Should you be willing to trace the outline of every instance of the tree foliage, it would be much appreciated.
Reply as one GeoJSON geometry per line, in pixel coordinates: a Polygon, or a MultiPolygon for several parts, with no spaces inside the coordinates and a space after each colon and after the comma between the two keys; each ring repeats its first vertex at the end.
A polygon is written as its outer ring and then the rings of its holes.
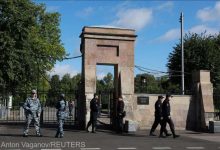
{"type": "Polygon", "coordinates": [[[137,74],[135,78],[135,92],[137,93],[141,93],[158,94],[163,94],[169,92],[175,93],[179,93],[179,89],[178,85],[176,85],[172,84],[167,76],[156,77],[150,74],[144,73],[142,74],[137,74]],[[145,82],[141,81],[144,79],[145,79],[145,82]]]}
{"type": "Polygon", "coordinates": [[[97,79],[97,92],[102,91],[108,91],[113,90],[114,87],[113,82],[113,75],[111,73],[107,73],[107,75],[102,78],[104,79],[97,79]]]}
{"type": "Polygon", "coordinates": [[[61,80],[59,76],[60,75],[53,75],[50,80],[50,88],[47,92],[46,90],[48,96],[47,97],[46,105],[54,106],[60,95],[62,93],[66,95],[66,99],[68,100],[73,99],[71,100],[75,100],[76,95],[78,92],[77,90],[79,89],[81,78],[81,74],[78,74],[72,77],[71,78],[70,74],[65,74],[62,78],[61,80]]]}
{"type": "Polygon", "coordinates": [[[0,3],[0,81],[1,85],[0,86],[5,85],[6,89],[12,92],[19,86],[25,86],[23,85],[31,86],[38,81],[41,75],[46,75],[46,71],[50,70],[54,65],[57,60],[61,60],[65,55],[65,51],[60,40],[60,31],[59,27],[60,15],[57,13],[52,13],[46,12],[46,9],[44,5],[39,5],[34,3],[29,0],[1,0],[0,3]]]}
{"type": "MultiPolygon", "coordinates": [[[[184,50],[185,80],[185,84],[186,90],[191,90],[192,80],[192,72],[196,70],[210,70],[211,74],[211,80],[214,86],[214,90],[217,91],[220,84],[220,34],[212,36],[210,35],[206,35],[205,33],[199,34],[193,33],[189,33],[184,36],[184,50]]],[[[167,67],[169,68],[171,82],[175,84],[181,84],[181,46],[179,42],[174,48],[173,52],[169,55],[167,67]]]]}

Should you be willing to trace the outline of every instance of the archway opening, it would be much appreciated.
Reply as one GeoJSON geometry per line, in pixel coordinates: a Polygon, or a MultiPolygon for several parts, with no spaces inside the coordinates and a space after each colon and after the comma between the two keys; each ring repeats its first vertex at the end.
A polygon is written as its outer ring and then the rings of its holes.
{"type": "Polygon", "coordinates": [[[115,114],[116,114],[115,109],[116,101],[115,103],[116,97],[116,92],[115,92],[117,88],[117,81],[115,77],[116,75],[117,77],[117,69],[114,65],[98,64],[96,67],[96,93],[100,94],[99,95],[99,109],[100,107],[98,118],[99,128],[103,128],[105,129],[109,127],[110,128],[112,127],[115,114]]]}

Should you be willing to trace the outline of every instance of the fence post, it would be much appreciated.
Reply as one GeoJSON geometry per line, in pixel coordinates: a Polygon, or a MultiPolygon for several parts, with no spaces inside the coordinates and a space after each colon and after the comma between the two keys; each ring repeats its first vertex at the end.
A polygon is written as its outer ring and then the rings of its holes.
{"type": "Polygon", "coordinates": [[[40,125],[43,125],[43,114],[44,110],[43,108],[40,116],[40,125]]]}

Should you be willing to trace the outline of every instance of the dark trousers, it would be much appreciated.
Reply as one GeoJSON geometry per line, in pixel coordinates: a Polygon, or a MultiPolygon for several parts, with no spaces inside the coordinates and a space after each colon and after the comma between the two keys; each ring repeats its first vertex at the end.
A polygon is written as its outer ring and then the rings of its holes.
{"type": "Polygon", "coordinates": [[[96,127],[97,121],[98,112],[90,112],[90,120],[87,125],[87,131],[90,125],[92,125],[92,132],[94,132],[96,127]]]}
{"type": "Polygon", "coordinates": [[[175,135],[175,131],[174,124],[171,118],[167,117],[164,117],[163,121],[162,122],[160,133],[160,135],[164,134],[162,133],[167,131],[165,131],[166,129],[166,124],[168,123],[170,127],[170,129],[173,135],[175,135]]]}
{"type": "Polygon", "coordinates": [[[118,133],[122,133],[123,131],[123,117],[119,116],[117,118],[117,131],[118,133]]]}
{"type": "MultiPolygon", "coordinates": [[[[163,122],[162,124],[163,120],[162,121],[160,116],[155,116],[155,119],[150,131],[150,133],[153,133],[156,129],[159,123],[161,127],[162,127],[163,122]]],[[[166,129],[166,126],[164,130],[164,131],[167,136],[168,132],[166,129]]]]}

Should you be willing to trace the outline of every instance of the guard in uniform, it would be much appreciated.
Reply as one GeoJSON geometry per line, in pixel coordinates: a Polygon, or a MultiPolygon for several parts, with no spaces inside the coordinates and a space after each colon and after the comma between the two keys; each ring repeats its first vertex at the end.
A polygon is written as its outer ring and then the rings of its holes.
{"type": "Polygon", "coordinates": [[[119,97],[117,107],[117,127],[118,125],[117,130],[118,133],[123,133],[123,119],[125,116],[124,106],[124,102],[122,97],[119,97]]]}
{"type": "Polygon", "coordinates": [[[63,138],[64,134],[63,128],[64,122],[67,116],[66,107],[67,109],[66,103],[65,96],[66,95],[62,94],[61,93],[60,98],[56,105],[57,112],[56,116],[57,114],[57,120],[58,124],[57,131],[55,137],[58,138],[58,137],[63,138]]]}
{"type": "MultiPolygon", "coordinates": [[[[162,101],[164,97],[161,95],[159,97],[158,95],[158,99],[155,103],[155,118],[154,122],[150,131],[150,136],[156,136],[154,133],[154,132],[156,129],[159,123],[162,127],[162,122],[163,118],[162,113],[162,101]]],[[[166,129],[165,127],[165,132],[166,136],[170,136],[171,134],[170,135],[166,129]]]]}
{"type": "Polygon", "coordinates": [[[96,94],[94,94],[94,98],[90,101],[90,120],[87,125],[87,132],[89,132],[88,128],[89,128],[90,125],[92,125],[92,133],[96,133],[95,130],[97,121],[98,113],[99,106],[98,101],[98,95],[96,94]]]}
{"type": "Polygon", "coordinates": [[[171,131],[173,135],[173,138],[176,138],[180,136],[178,135],[176,135],[175,132],[174,124],[171,118],[170,113],[171,108],[170,107],[170,102],[169,102],[172,96],[169,93],[168,95],[167,93],[166,98],[163,102],[162,107],[162,111],[163,119],[161,128],[160,133],[160,137],[165,137],[163,136],[163,132],[165,132],[166,128],[166,124],[168,123],[170,127],[171,131]]]}
{"type": "Polygon", "coordinates": [[[41,136],[42,136],[40,132],[40,120],[39,122],[41,111],[41,105],[39,99],[37,97],[37,92],[36,90],[32,90],[32,93],[31,91],[32,96],[27,98],[26,102],[24,103],[23,107],[25,111],[26,120],[26,124],[24,128],[24,132],[23,136],[26,137],[28,136],[29,128],[30,125],[32,120],[34,120],[34,124],[36,132],[36,135],[40,137],[41,136]]]}

